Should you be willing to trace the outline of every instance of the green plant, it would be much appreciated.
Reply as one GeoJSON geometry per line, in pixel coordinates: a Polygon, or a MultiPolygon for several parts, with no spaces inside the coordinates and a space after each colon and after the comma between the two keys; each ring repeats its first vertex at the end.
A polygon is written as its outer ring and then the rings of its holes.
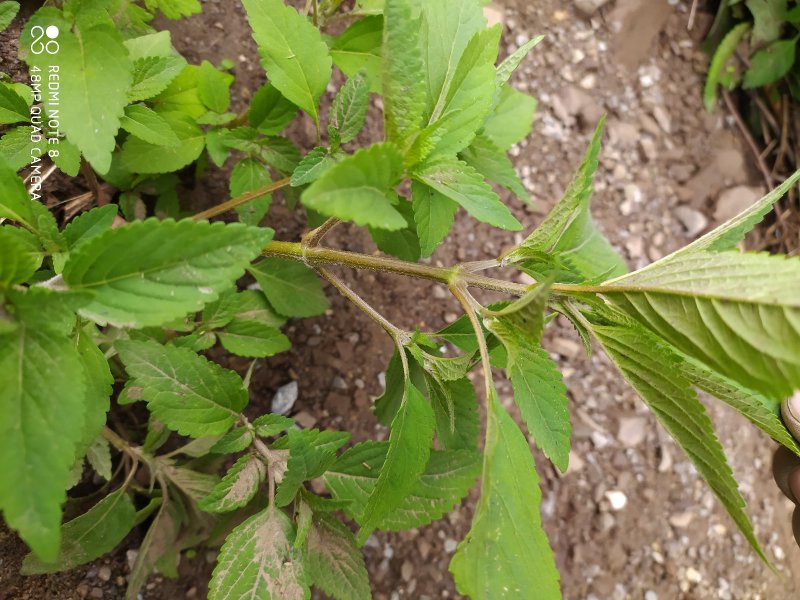
{"type": "Polygon", "coordinates": [[[705,107],[711,112],[716,104],[718,85],[731,89],[741,86],[746,89],[768,86],[784,81],[795,100],[800,100],[800,69],[796,60],[800,38],[800,7],[795,0],[721,0],[714,22],[705,44],[706,49],[712,56],[704,94],[705,107]],[[741,50],[740,55],[747,58],[743,61],[737,58],[737,50],[741,50]]]}
{"type": "Polygon", "coordinates": [[[738,252],[736,246],[800,177],[800,172],[737,218],[666,258],[632,274],[595,226],[588,211],[602,128],[598,127],[584,162],[560,202],[526,240],[494,260],[443,267],[422,264],[445,237],[460,206],[476,219],[513,231],[522,228],[485,179],[526,197],[505,151],[529,133],[535,102],[507,83],[537,38],[496,66],[500,29],[486,27],[478,0],[361,0],[346,14],[335,0],[310,3],[304,14],[278,0],[243,0],[270,83],[256,91],[246,115],[226,115],[229,78],[206,63],[166,74],[173,52],[163,33],[112,30],[142,7],[127,1],[84,0],[43,8],[25,25],[58,23],[67,46],[73,35],[82,54],[63,54],[64,84],[104,113],[98,136],[73,134],[63,114],[66,139],[118,193],[120,206],[192,162],[201,171],[207,155],[219,165],[238,152],[231,180],[232,199],[185,220],[145,218],[147,210],[163,217],[178,211],[176,202],[135,204],[126,224],[113,228],[118,204],[98,205],[60,228],[54,214],[28,192],[11,164],[0,172],[0,287],[0,504],[6,521],[32,548],[22,567],[29,574],[67,570],[110,551],[136,526],[150,521],[129,580],[127,598],[134,598],[153,569],[173,575],[182,552],[200,545],[221,546],[209,598],[306,598],[312,585],[337,599],[369,598],[369,580],[358,546],[375,530],[421,527],[450,511],[480,477],[481,495],[470,532],[458,547],[450,567],[460,592],[473,598],[560,597],[559,578],[538,510],[541,494],[527,438],[496,397],[492,367],[506,370],[527,432],[560,470],[567,468],[571,432],[566,390],[557,367],[540,345],[543,330],[557,313],[571,320],[589,352],[594,337],[696,466],[759,556],[765,561],[731,471],[695,388],[710,392],[799,456],[800,450],[779,418],[779,402],[800,385],[800,259],[738,252]],[[281,329],[286,319],[320,314],[328,305],[317,273],[379,324],[397,345],[374,414],[391,429],[388,441],[367,441],[348,448],[349,433],[299,428],[285,416],[249,412],[248,380],[199,354],[219,342],[230,353],[258,360],[289,348],[281,329]],[[444,283],[463,306],[465,316],[438,332],[404,331],[388,321],[327,269],[331,264],[385,271],[444,283]],[[277,189],[289,203],[300,201],[317,227],[297,242],[273,240],[273,230],[259,226],[277,189]],[[137,61],[148,74],[152,65],[164,87],[146,98],[145,108],[162,118],[152,127],[126,129],[109,121],[127,114],[137,61]],[[351,253],[320,246],[321,239],[343,219],[367,227],[384,256],[351,253]],[[383,95],[385,139],[349,153],[364,123],[371,92],[383,95]],[[300,109],[314,121],[319,144],[303,156],[282,133],[300,109]],[[80,479],[85,459],[106,483],[85,499],[66,493],[80,479]],[[319,105],[334,64],[348,76],[326,117],[319,105]],[[527,286],[483,274],[488,267],[529,273],[538,283],[527,286]],[[85,65],[108,60],[120,56],[100,91],[85,65]],[[478,395],[466,375],[480,366],[486,425],[481,445],[478,395]],[[485,308],[472,297],[473,287],[501,292],[511,299],[485,308]],[[346,17],[354,22],[339,36],[322,36],[319,28],[346,17]],[[242,223],[210,223],[205,220],[235,207],[242,223]],[[236,285],[247,269],[261,289],[240,291],[236,285]],[[138,403],[147,403],[147,423],[126,420],[138,403]],[[305,483],[322,477],[329,494],[314,494],[305,483]],[[61,525],[63,503],[75,517],[61,525]],[[340,515],[359,526],[355,536],[340,515]],[[91,42],[103,39],[103,58],[91,42]],[[443,342],[458,352],[441,354],[443,342]]]}

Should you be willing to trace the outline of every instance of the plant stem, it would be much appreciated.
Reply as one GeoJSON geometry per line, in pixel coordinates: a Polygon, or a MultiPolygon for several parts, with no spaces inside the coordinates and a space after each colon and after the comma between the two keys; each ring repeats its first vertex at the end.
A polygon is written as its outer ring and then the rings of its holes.
{"type": "Polygon", "coordinates": [[[324,236],[341,222],[337,217],[331,217],[318,227],[307,234],[302,238],[302,243],[308,247],[314,247],[318,246],[324,236]]]}
{"type": "Polygon", "coordinates": [[[236,207],[246,203],[258,197],[275,191],[289,185],[290,179],[289,177],[273,182],[268,185],[246,193],[238,197],[230,199],[199,213],[195,214],[192,219],[196,220],[208,219],[224,213],[236,207]]]}
{"type": "Polygon", "coordinates": [[[487,404],[493,393],[493,381],[488,349],[481,325],[472,303],[474,302],[464,286],[457,284],[450,286],[450,291],[459,302],[464,310],[471,324],[475,334],[478,345],[484,377],[486,400],[487,404]]]}

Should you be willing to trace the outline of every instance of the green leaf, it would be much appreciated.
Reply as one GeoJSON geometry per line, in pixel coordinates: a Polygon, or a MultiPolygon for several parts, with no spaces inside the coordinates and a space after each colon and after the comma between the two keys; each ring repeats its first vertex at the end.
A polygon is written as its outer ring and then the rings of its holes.
{"type": "Polygon", "coordinates": [[[4,31],[11,23],[19,11],[20,7],[19,1],[7,1],[0,2],[0,32],[4,31]]]}
{"type": "Polygon", "coordinates": [[[169,84],[173,82],[184,69],[187,63],[183,57],[174,55],[166,56],[148,56],[136,59],[133,64],[132,71],[132,83],[127,95],[129,102],[133,102],[151,99],[164,91],[169,84]]]}
{"type": "Polygon", "coordinates": [[[479,135],[474,138],[469,146],[460,153],[460,158],[467,164],[473,168],[487,179],[500,185],[512,192],[521,200],[525,202],[530,202],[529,195],[509,158],[490,139],[483,135],[479,135]]]}
{"type": "Polygon", "coordinates": [[[328,170],[335,164],[334,158],[329,154],[327,149],[323,147],[316,147],[309,152],[300,162],[292,174],[290,184],[293,188],[309,184],[317,180],[328,170]]]}
{"type": "Polygon", "coordinates": [[[266,476],[266,467],[260,458],[249,454],[239,458],[222,479],[214,488],[211,493],[200,501],[199,506],[204,511],[215,513],[229,512],[245,506],[252,500],[266,476]]]}
{"type": "Polygon", "coordinates": [[[307,535],[304,554],[305,562],[312,583],[327,595],[338,600],[363,600],[371,598],[369,579],[363,556],[356,546],[355,539],[351,531],[336,518],[324,513],[314,513],[307,535]]]}
{"type": "Polygon", "coordinates": [[[331,57],[318,29],[281,0],[243,0],[264,67],[271,83],[286,98],[311,116],[315,122],[319,123],[318,104],[331,76],[331,57]]]}
{"type": "Polygon", "coordinates": [[[729,61],[735,52],[745,34],[750,31],[750,23],[741,23],[729,30],[715,51],[710,64],[703,94],[704,103],[705,107],[708,112],[713,112],[717,102],[718,96],[718,86],[727,76],[726,67],[729,61]]]}
{"type": "MultiPolygon", "coordinates": [[[[193,162],[199,157],[205,146],[205,135],[189,116],[181,113],[174,113],[162,112],[160,114],[178,140],[178,144],[167,146],[158,144],[133,136],[129,137],[123,145],[120,156],[123,166],[132,172],[145,174],[156,173],[165,173],[176,171],[193,162]]],[[[162,142],[168,134],[162,128],[151,132],[151,139],[153,133],[160,133],[162,142]]]]}
{"type": "Polygon", "coordinates": [[[75,457],[80,459],[98,439],[106,422],[106,416],[110,408],[110,399],[114,382],[114,378],[104,354],[91,338],[91,326],[78,331],[76,345],[82,365],[86,384],[82,433],[76,448],[75,457]]]}
{"type": "Polygon", "coordinates": [[[0,289],[7,286],[23,282],[33,275],[41,264],[41,259],[34,254],[30,253],[28,247],[9,230],[13,228],[4,225],[0,230],[0,255],[3,259],[0,263],[0,289]]]}
{"type": "Polygon", "coordinates": [[[358,536],[359,543],[363,543],[372,532],[376,528],[390,515],[398,509],[414,488],[420,475],[424,472],[431,453],[431,442],[435,425],[432,408],[422,394],[410,381],[406,381],[403,400],[392,422],[386,459],[382,464],[375,487],[370,494],[359,521],[361,525],[358,536]]]}
{"type": "MultiPolygon", "coordinates": [[[[29,108],[25,100],[11,87],[5,84],[0,84],[0,124],[11,124],[21,122],[29,122],[31,117],[29,108]]],[[[0,19],[2,19],[2,14],[0,11],[0,19]]],[[[0,4],[0,10],[2,10],[2,4],[0,4]]]]}
{"type": "Polygon", "coordinates": [[[800,168],[784,182],[734,218],[662,260],[666,261],[674,257],[699,251],[716,252],[734,249],[757,224],[761,222],[765,215],[772,210],[773,205],[791,190],[800,180],[800,168]]]}
{"type": "Polygon", "coordinates": [[[278,135],[293,121],[297,113],[297,107],[285,98],[281,94],[272,84],[265,84],[254,93],[250,104],[249,119],[250,125],[264,135],[278,135]]]}
{"type": "Polygon", "coordinates": [[[66,498],[65,487],[75,456],[75,446],[81,437],[86,387],[83,368],[78,352],[69,339],[45,329],[28,326],[23,320],[15,330],[0,336],[0,507],[9,526],[19,532],[21,537],[41,560],[51,562],[57,560],[60,536],[61,504],[66,498]],[[58,390],[58,402],[53,402],[53,390],[58,390]]]}
{"type": "Polygon", "coordinates": [[[469,533],[459,545],[450,565],[458,591],[474,600],[509,597],[523,597],[534,589],[538,600],[560,599],[559,576],[547,538],[541,526],[539,478],[526,439],[512,419],[505,411],[494,393],[488,411],[481,494],[469,533]]]}
{"type": "Polygon", "coordinates": [[[299,262],[277,258],[266,258],[251,266],[249,270],[256,280],[270,303],[280,314],[290,317],[306,317],[320,315],[328,309],[329,303],[322,288],[321,282],[313,270],[299,262]]]}
{"type": "Polygon", "coordinates": [[[99,475],[108,482],[113,478],[111,451],[109,442],[101,436],[98,436],[87,451],[86,456],[87,461],[95,471],[99,475]]]}
{"type": "Polygon", "coordinates": [[[94,292],[92,303],[82,309],[82,314],[101,324],[111,323],[117,326],[139,327],[156,326],[202,308],[205,303],[213,300],[243,274],[245,266],[258,255],[274,233],[269,229],[248,228],[242,225],[215,223],[148,219],[110,230],[92,238],[72,252],[64,268],[63,277],[70,289],[94,292]]]}
{"type": "Polygon", "coordinates": [[[414,218],[422,256],[429,257],[445,237],[452,226],[458,206],[456,202],[433,188],[418,181],[412,181],[412,206],[414,213],[414,218]]]}
{"type": "Polygon", "coordinates": [[[769,564],[754,534],[752,525],[744,509],[745,504],[704,407],[692,390],[690,381],[680,374],[680,358],[655,336],[635,324],[613,319],[608,325],[600,321],[592,323],[592,331],[628,382],[632,385],[654,413],[659,421],[682,448],[716,495],[749,543],[762,559],[769,564]]]}
{"type": "Polygon", "coordinates": [[[351,77],[342,87],[333,102],[330,110],[329,127],[338,133],[341,144],[354,140],[362,129],[364,125],[369,104],[369,91],[366,77],[363,72],[358,72],[355,76],[351,77]]]}
{"type": "Polygon", "coordinates": [[[334,39],[330,49],[330,54],[334,64],[349,77],[354,77],[361,69],[366,72],[370,92],[377,93],[381,92],[382,71],[381,52],[384,28],[382,16],[370,16],[354,22],[342,33],[334,39]]]}
{"type": "Polygon", "coordinates": [[[261,437],[273,437],[289,429],[295,423],[291,418],[276,414],[270,413],[259,417],[253,421],[253,425],[257,434],[261,437]]]}
{"type": "Polygon", "coordinates": [[[264,600],[300,600],[310,597],[301,551],[293,548],[294,531],[290,520],[283,512],[271,507],[251,517],[232,531],[223,543],[209,587],[209,600],[238,600],[245,598],[264,600]]]}
{"type": "Polygon", "coordinates": [[[199,90],[199,66],[193,65],[187,65],[169,84],[164,90],[151,100],[155,111],[161,113],[179,113],[185,118],[198,119],[209,111],[200,99],[199,90]]]}
{"type": "Polygon", "coordinates": [[[598,287],[600,292],[626,313],[685,353],[724,375],[777,401],[790,396],[800,385],[800,306],[800,259],[738,252],[707,253],[698,251],[669,258],[598,287]]]}
{"type": "Polygon", "coordinates": [[[506,84],[501,89],[498,102],[490,113],[484,125],[483,134],[491,140],[500,150],[507,151],[515,144],[528,136],[531,132],[534,115],[537,107],[537,101],[530,96],[506,84]]]}
{"type": "Polygon", "coordinates": [[[406,222],[402,215],[393,207],[387,195],[400,180],[403,170],[402,157],[394,144],[388,143],[380,143],[361,150],[337,163],[328,170],[302,193],[303,205],[327,216],[333,216],[343,220],[351,220],[360,225],[366,225],[382,229],[394,230],[406,227],[406,222]]]}
{"type": "Polygon", "coordinates": [[[535,231],[518,246],[505,255],[504,262],[518,262],[524,270],[538,271],[540,267],[539,255],[553,256],[569,263],[578,279],[583,281],[616,276],[627,273],[627,266],[598,229],[591,216],[590,209],[590,200],[593,190],[593,177],[597,167],[604,119],[599,124],[583,162],[561,199],[535,231]]]}
{"type": "Polygon", "coordinates": [[[370,233],[379,250],[406,261],[417,262],[421,256],[419,239],[417,235],[412,204],[404,199],[399,199],[395,207],[405,218],[408,227],[395,231],[389,231],[380,229],[370,228],[370,233]]]}
{"type": "Polygon", "coordinates": [[[205,60],[201,64],[198,73],[198,92],[200,100],[211,110],[217,113],[225,113],[230,105],[230,87],[234,79],[233,75],[217,70],[209,61],[205,60]]]}
{"type": "Polygon", "coordinates": [[[299,164],[301,159],[299,150],[291,141],[283,137],[269,137],[259,140],[259,152],[262,159],[268,164],[274,167],[279,171],[287,175],[292,173],[299,164]]]}
{"type": "Polygon", "coordinates": [[[173,147],[181,145],[181,141],[164,118],[152,110],[143,105],[134,104],[126,107],[124,116],[120,120],[121,127],[143,141],[158,146],[168,146],[173,147]]]}
{"type": "Polygon", "coordinates": [[[161,503],[161,507],[152,522],[138,550],[138,554],[130,573],[126,592],[125,600],[137,600],[139,590],[144,586],[157,561],[173,546],[181,530],[182,523],[186,518],[185,511],[178,502],[171,502],[161,503]]]}
{"type": "Polygon", "coordinates": [[[286,472],[277,490],[275,501],[277,506],[285,506],[292,501],[304,482],[322,475],[335,460],[337,447],[328,443],[329,437],[325,431],[321,436],[319,430],[304,430],[290,429],[288,433],[288,440],[287,445],[289,452],[286,472]]]}
{"type": "Polygon", "coordinates": [[[160,345],[154,341],[117,341],[116,347],[129,375],[136,381],[130,384],[142,387],[141,398],[147,401],[150,412],[169,428],[181,434],[195,438],[223,434],[232,426],[247,403],[248,396],[240,378],[235,372],[225,369],[187,349],[160,345]]]}
{"type": "Polygon", "coordinates": [[[56,560],[48,562],[42,561],[30,554],[25,557],[21,569],[22,574],[29,575],[67,571],[91,561],[113,550],[124,538],[134,526],[136,511],[131,498],[124,489],[119,489],[102,499],[87,512],[63,525],[61,529],[61,543],[56,560]]]}
{"type": "MultiPolygon", "coordinates": [[[[252,192],[271,184],[272,180],[268,168],[258,160],[253,158],[246,158],[235,165],[231,174],[229,185],[229,191],[232,198],[238,197],[246,193],[252,192]]],[[[263,194],[244,204],[236,207],[236,211],[241,221],[248,225],[258,225],[267,213],[272,201],[272,194],[263,194]]]]}
{"type": "Polygon", "coordinates": [[[419,75],[424,72],[424,64],[420,46],[420,27],[417,21],[412,18],[412,6],[410,0],[387,0],[384,17],[383,50],[383,96],[386,139],[397,144],[401,150],[406,151],[411,140],[422,129],[426,98],[425,79],[419,75]]]}
{"type": "MultiPolygon", "coordinates": [[[[63,29],[58,37],[61,90],[60,103],[60,126],[70,140],[99,174],[107,172],[111,165],[111,157],[124,108],[128,102],[128,91],[132,82],[132,68],[121,35],[111,26],[102,24],[84,28],[79,26],[74,33],[63,29]]],[[[27,59],[29,65],[40,65],[44,72],[47,68],[45,54],[39,56],[29,53],[27,59]]]]}
{"type": "Polygon", "coordinates": [[[96,207],[80,215],[71,221],[63,230],[63,234],[71,250],[85,243],[92,238],[102,233],[111,229],[117,215],[118,206],[114,204],[109,204],[101,207],[96,207]]]}
{"type": "Polygon", "coordinates": [[[537,46],[546,36],[540,35],[527,41],[511,54],[497,67],[496,72],[497,81],[498,85],[505,84],[520,64],[535,46],[537,46]]]}
{"type": "Polygon", "coordinates": [[[162,12],[166,18],[176,20],[196,14],[198,14],[203,10],[199,0],[145,0],[146,5],[153,8],[154,11],[156,8],[162,12]]]}
{"type": "Polygon", "coordinates": [[[769,85],[780,79],[790,71],[796,60],[798,38],[779,40],[774,42],[765,48],[755,53],[751,58],[751,67],[744,73],[743,88],[748,89],[769,85]]]}
{"type": "Polygon", "coordinates": [[[286,351],[291,347],[291,343],[287,337],[276,328],[251,320],[235,320],[216,333],[224,348],[234,354],[245,357],[258,358],[268,357],[286,351]]]}
{"type": "Polygon", "coordinates": [[[436,429],[440,447],[446,450],[467,450],[477,452],[477,442],[480,425],[477,408],[477,399],[473,384],[466,378],[450,381],[439,381],[428,374],[426,381],[429,394],[436,418],[436,429]]]}
{"type": "Polygon", "coordinates": [[[0,218],[6,218],[23,225],[29,229],[34,230],[35,218],[32,206],[33,202],[24,184],[13,169],[0,162],[0,218]]]}
{"type": "Polygon", "coordinates": [[[456,159],[439,158],[416,169],[413,173],[414,178],[461,205],[472,217],[500,228],[515,231],[523,227],[514,217],[497,195],[476,171],[465,163],[456,159]]]}
{"type": "Polygon", "coordinates": [[[142,58],[153,57],[168,57],[176,54],[172,46],[170,31],[163,30],[157,32],[140,35],[124,41],[124,45],[128,50],[130,59],[135,61],[142,58]]]}
{"type": "MultiPolygon", "coordinates": [[[[425,470],[416,478],[406,497],[399,499],[399,504],[376,524],[379,529],[395,531],[404,530],[425,525],[438,519],[451,510],[468,493],[480,471],[480,459],[477,453],[469,451],[446,451],[432,450],[425,470]]],[[[389,446],[387,442],[368,441],[357,445],[345,452],[339,459],[324,475],[326,485],[336,499],[350,502],[344,509],[348,516],[361,522],[369,499],[374,492],[380,472],[387,456],[389,446]]]]}
{"type": "Polygon", "coordinates": [[[65,137],[59,140],[57,151],[59,154],[52,155],[51,158],[58,168],[70,177],[74,177],[78,175],[80,168],[81,155],[79,150],[70,142],[65,137]]]}
{"type": "Polygon", "coordinates": [[[777,40],[780,35],[787,9],[787,0],[745,0],[746,5],[753,15],[754,19],[753,33],[752,38],[755,43],[769,43],[777,40]]]}
{"type": "Polygon", "coordinates": [[[212,454],[230,454],[242,451],[250,446],[254,437],[252,431],[245,427],[237,427],[228,432],[213,444],[207,451],[212,454]]]}

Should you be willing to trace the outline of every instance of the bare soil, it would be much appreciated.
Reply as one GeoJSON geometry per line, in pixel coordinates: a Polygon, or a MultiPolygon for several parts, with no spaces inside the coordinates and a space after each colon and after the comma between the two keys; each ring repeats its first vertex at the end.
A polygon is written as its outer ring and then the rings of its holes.
{"type": "MultiPolygon", "coordinates": [[[[605,111],[610,117],[594,202],[594,214],[604,232],[635,268],[644,265],[683,245],[712,226],[731,188],[760,185],[733,125],[719,111],[710,116],[702,109],[701,94],[707,60],[698,50],[706,14],[687,32],[689,0],[612,0],[588,18],[558,0],[500,0],[506,51],[539,32],[548,36],[515,76],[514,84],[538,97],[541,106],[531,138],[514,150],[514,161],[536,203],[535,209],[506,197],[518,218],[531,230],[559,197],[580,161],[594,125],[605,111]]],[[[754,519],[757,534],[780,574],[775,575],[757,559],[683,454],[661,431],[634,392],[621,382],[607,358],[599,351],[586,359],[572,328],[558,319],[548,329],[544,345],[560,363],[571,395],[574,433],[569,472],[562,476],[534,449],[543,489],[542,513],[561,574],[565,599],[772,599],[797,597],[800,586],[800,552],[791,538],[790,506],[771,481],[768,464],[775,445],[718,402],[708,404],[754,519]]],[[[293,350],[260,364],[253,377],[252,413],[267,411],[276,388],[294,379],[301,393],[293,411],[309,425],[350,431],[355,441],[388,435],[370,413],[371,400],[381,393],[380,378],[392,351],[391,343],[370,320],[330,289],[331,309],[326,315],[289,324],[293,350]]],[[[441,522],[411,532],[373,535],[364,548],[376,600],[458,598],[446,567],[456,544],[468,529],[478,490],[474,490],[461,507],[441,522]]],[[[67,574],[25,578],[16,574],[25,549],[12,533],[0,530],[0,599],[122,598],[128,567],[127,551],[135,549],[142,533],[134,531],[116,553],[67,574]]],[[[203,14],[169,26],[179,49],[191,60],[232,58],[236,63],[235,105],[240,109],[264,79],[240,4],[208,0],[203,14]]],[[[436,328],[458,316],[458,305],[437,285],[373,273],[341,270],[340,275],[388,318],[403,328],[436,328]]],[[[431,260],[443,264],[494,257],[518,239],[459,215],[455,229],[431,260]]],[[[183,557],[177,582],[155,575],[142,593],[143,600],[203,598],[216,552],[200,549],[194,558],[183,557]]],[[[214,171],[184,193],[185,207],[198,210],[228,196],[224,178],[214,171]]],[[[296,240],[304,228],[303,215],[275,202],[268,219],[279,239],[296,240]]],[[[342,225],[325,240],[327,245],[365,253],[375,248],[358,229],[342,225]]],[[[310,133],[299,126],[292,136],[299,145],[310,149],[310,133]]],[[[501,399],[511,408],[510,385],[500,383],[501,399]]],[[[380,137],[380,123],[373,122],[366,137],[380,137]]],[[[247,366],[230,357],[227,365],[240,370],[247,366]]]]}

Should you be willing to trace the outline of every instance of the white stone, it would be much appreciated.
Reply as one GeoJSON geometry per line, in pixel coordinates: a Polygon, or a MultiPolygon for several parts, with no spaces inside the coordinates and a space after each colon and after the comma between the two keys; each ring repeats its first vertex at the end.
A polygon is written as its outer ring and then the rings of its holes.
{"type": "Polygon", "coordinates": [[[628,447],[634,447],[640,444],[646,437],[646,431],[647,420],[642,417],[627,417],[620,419],[620,423],[619,430],[617,434],[617,439],[624,445],[628,447]]]}
{"type": "Polygon", "coordinates": [[[610,505],[612,510],[617,511],[622,510],[626,506],[627,502],[627,498],[625,494],[621,491],[617,490],[606,491],[604,494],[610,505]]]}
{"type": "Polygon", "coordinates": [[[686,205],[679,205],[674,211],[676,216],[680,221],[686,230],[688,237],[694,237],[702,231],[708,226],[708,220],[704,214],[686,205]]]}
{"type": "Polygon", "coordinates": [[[297,381],[291,381],[291,382],[277,389],[271,404],[271,412],[278,414],[285,415],[291,410],[298,397],[298,385],[297,381]]]}
{"type": "Polygon", "coordinates": [[[754,204],[762,196],[762,192],[760,188],[744,186],[737,186],[723,191],[718,198],[714,214],[714,218],[719,222],[724,222],[734,217],[754,204]]]}
{"type": "Polygon", "coordinates": [[[690,582],[695,584],[700,583],[703,579],[702,574],[692,567],[688,567],[686,571],[686,579],[690,582]]]}

